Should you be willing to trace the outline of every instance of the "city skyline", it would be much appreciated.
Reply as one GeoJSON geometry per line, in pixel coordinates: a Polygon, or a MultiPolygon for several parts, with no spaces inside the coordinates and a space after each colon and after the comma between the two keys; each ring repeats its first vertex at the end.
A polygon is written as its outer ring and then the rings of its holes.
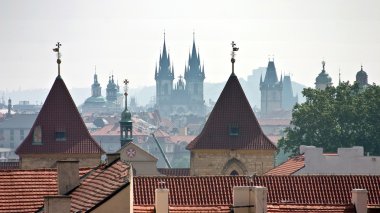
{"type": "Polygon", "coordinates": [[[266,66],[269,57],[274,57],[278,75],[290,73],[294,81],[313,87],[316,78],[322,68],[321,61],[326,60],[326,70],[337,85],[340,70],[342,80],[353,82],[356,74],[362,64],[369,77],[369,82],[380,83],[380,50],[380,19],[380,3],[374,0],[365,2],[336,0],[332,1],[279,1],[273,0],[264,2],[258,1],[189,1],[179,2],[171,0],[135,2],[129,1],[111,1],[106,3],[99,1],[68,1],[62,5],[57,1],[38,0],[32,2],[2,1],[0,10],[0,68],[2,75],[0,79],[0,90],[7,90],[49,88],[57,74],[56,56],[52,50],[58,41],[62,43],[62,56],[61,73],[69,88],[82,88],[91,86],[96,66],[100,84],[105,88],[109,76],[113,74],[121,86],[123,79],[128,78],[132,88],[155,85],[154,70],[161,52],[165,33],[167,46],[175,71],[175,76],[183,75],[185,65],[190,52],[194,33],[197,47],[205,66],[206,82],[224,82],[231,72],[230,55],[231,41],[235,41],[240,49],[236,57],[235,71],[238,77],[246,77],[256,68],[266,66]]]}

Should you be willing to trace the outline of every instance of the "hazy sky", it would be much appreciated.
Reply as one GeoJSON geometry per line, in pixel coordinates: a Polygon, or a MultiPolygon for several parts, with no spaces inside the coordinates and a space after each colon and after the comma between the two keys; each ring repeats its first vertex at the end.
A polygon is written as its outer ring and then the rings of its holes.
{"type": "Polygon", "coordinates": [[[326,69],[336,85],[340,67],[342,79],[353,81],[362,63],[368,74],[370,82],[380,83],[380,0],[374,0],[190,0],[110,0],[90,0],[86,1],[70,0],[63,1],[43,0],[24,1],[14,0],[0,0],[0,90],[40,88],[50,88],[57,74],[57,67],[52,49],[57,41],[62,42],[62,75],[69,88],[88,87],[92,83],[95,64],[103,89],[105,87],[109,76],[112,72],[121,84],[123,78],[129,79],[133,88],[148,85],[154,85],[154,69],[162,47],[164,29],[166,33],[166,41],[177,76],[183,74],[185,63],[192,44],[193,30],[201,58],[204,62],[207,82],[221,82],[227,79],[231,71],[230,59],[231,41],[234,40],[240,48],[237,55],[236,72],[239,77],[246,77],[254,69],[267,64],[269,55],[274,55],[277,72],[292,73],[292,79],[308,86],[314,86],[315,78],[321,70],[321,60],[326,60],[326,69]]]}

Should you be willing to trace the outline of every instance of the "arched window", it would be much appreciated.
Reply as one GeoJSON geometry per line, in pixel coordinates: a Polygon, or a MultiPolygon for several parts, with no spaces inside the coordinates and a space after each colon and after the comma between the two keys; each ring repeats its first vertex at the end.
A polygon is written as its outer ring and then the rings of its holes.
{"type": "Polygon", "coordinates": [[[240,174],[235,170],[234,170],[229,174],[232,176],[238,176],[240,174]]]}

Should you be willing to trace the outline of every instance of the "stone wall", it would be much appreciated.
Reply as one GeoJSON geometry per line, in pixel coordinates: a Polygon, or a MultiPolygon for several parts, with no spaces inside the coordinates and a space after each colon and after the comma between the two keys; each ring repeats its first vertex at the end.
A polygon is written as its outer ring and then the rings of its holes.
{"type": "Polygon", "coordinates": [[[21,169],[27,169],[50,168],[55,168],[56,166],[56,161],[63,160],[79,160],[79,167],[95,167],[99,165],[100,164],[101,156],[100,154],[28,154],[26,155],[20,155],[20,165],[21,169]]]}
{"type": "Polygon", "coordinates": [[[191,150],[190,174],[196,176],[205,175],[230,175],[232,171],[236,171],[240,175],[261,175],[274,167],[275,154],[276,150],[191,150]]]}

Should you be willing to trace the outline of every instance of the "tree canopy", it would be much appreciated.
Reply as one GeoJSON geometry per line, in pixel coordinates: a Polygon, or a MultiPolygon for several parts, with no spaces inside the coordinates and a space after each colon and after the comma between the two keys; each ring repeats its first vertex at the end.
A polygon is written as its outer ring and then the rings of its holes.
{"type": "Polygon", "coordinates": [[[323,90],[308,88],[304,89],[302,93],[306,98],[306,103],[298,104],[293,108],[291,126],[285,129],[285,136],[279,142],[279,148],[283,149],[286,153],[297,154],[300,145],[311,145],[324,148],[324,152],[337,152],[337,148],[344,147],[363,146],[365,152],[371,155],[380,155],[380,87],[376,85],[369,85],[365,88],[361,88],[356,84],[352,85],[346,82],[336,87],[329,87],[323,90]]]}

